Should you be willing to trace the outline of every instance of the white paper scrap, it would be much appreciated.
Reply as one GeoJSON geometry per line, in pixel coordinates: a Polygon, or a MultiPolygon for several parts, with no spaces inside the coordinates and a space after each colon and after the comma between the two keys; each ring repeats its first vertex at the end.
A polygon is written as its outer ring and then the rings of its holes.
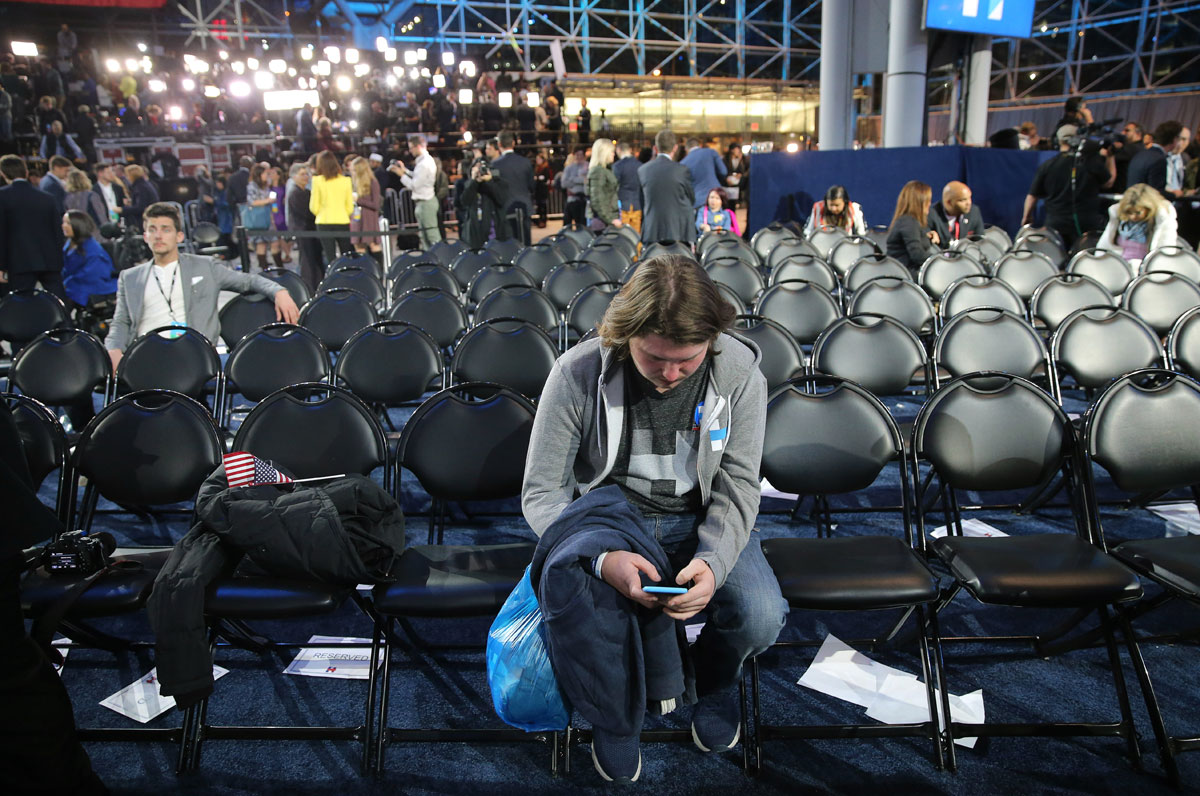
{"type": "MultiPolygon", "coordinates": [[[[866,715],[885,724],[913,724],[927,721],[929,717],[927,695],[924,683],[916,678],[906,677],[888,677],[882,684],[874,702],[867,708],[866,715]]],[[[967,723],[984,723],[985,718],[982,689],[962,696],[950,695],[949,700],[952,720],[967,723]]],[[[974,737],[955,738],[956,744],[973,749],[978,739],[974,737]]],[[[941,711],[940,692],[935,689],[935,698],[939,715],[941,711]]]]}
{"type": "MultiPolygon", "coordinates": [[[[174,707],[176,702],[174,697],[161,695],[156,669],[153,669],[143,677],[103,700],[99,704],[144,724],[174,707]]],[[[218,679],[228,673],[226,669],[213,665],[213,680],[218,679]]]]}
{"type": "Polygon", "coordinates": [[[792,501],[797,499],[799,495],[795,494],[782,492],[773,487],[767,479],[763,478],[760,485],[761,493],[761,497],[781,499],[792,501]]]}
{"type": "Polygon", "coordinates": [[[1152,512],[1167,521],[1168,527],[1168,536],[1187,534],[1200,534],[1200,514],[1195,503],[1188,502],[1152,505],[1147,508],[1152,512]]]}
{"type": "Polygon", "coordinates": [[[694,644],[698,638],[706,623],[701,622],[699,623],[685,625],[685,631],[688,645],[694,644]]]}
{"type": "Polygon", "coordinates": [[[62,658],[62,662],[57,664],[52,664],[56,672],[61,676],[69,652],[71,648],[68,645],[72,643],[71,639],[64,637],[60,637],[52,640],[52,646],[61,648],[58,651],[62,658]]]}
{"type": "MultiPolygon", "coordinates": [[[[310,637],[309,644],[341,643],[365,645],[352,647],[328,647],[302,648],[296,657],[283,671],[287,674],[338,679],[368,679],[370,662],[371,640],[363,638],[314,635],[310,637]]],[[[382,662],[382,654],[377,662],[377,668],[382,662]]]]}
{"type": "Polygon", "coordinates": [[[813,662],[799,679],[798,684],[828,695],[868,708],[875,701],[881,685],[889,676],[916,680],[915,676],[874,661],[829,634],[819,649],[813,662]]]}
{"type": "MultiPolygon", "coordinates": [[[[963,537],[1005,537],[1009,535],[980,520],[973,518],[962,521],[963,537]]],[[[947,526],[939,526],[927,534],[932,538],[941,538],[947,536],[947,526]]]]}

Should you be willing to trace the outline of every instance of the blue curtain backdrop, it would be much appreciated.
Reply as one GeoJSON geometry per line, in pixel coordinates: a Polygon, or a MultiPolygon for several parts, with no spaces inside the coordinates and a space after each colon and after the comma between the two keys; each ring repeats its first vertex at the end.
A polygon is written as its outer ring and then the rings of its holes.
{"type": "Polygon", "coordinates": [[[908,180],[919,179],[933,186],[934,202],[939,201],[942,187],[951,180],[961,180],[970,186],[985,223],[998,225],[1014,235],[1020,224],[1023,202],[1038,166],[1057,153],[966,147],[917,147],[905,148],[753,154],[752,162],[749,227],[751,234],[775,220],[805,222],[813,205],[832,184],[844,185],[852,200],[862,205],[867,225],[889,225],[900,189],[908,180]]]}

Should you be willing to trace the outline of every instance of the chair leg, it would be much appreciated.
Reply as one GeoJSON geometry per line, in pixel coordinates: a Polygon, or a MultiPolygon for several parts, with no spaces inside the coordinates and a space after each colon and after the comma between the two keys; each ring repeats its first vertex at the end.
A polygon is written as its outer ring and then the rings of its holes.
{"type": "Polygon", "coordinates": [[[1116,610],[1117,618],[1131,658],[1131,664],[1140,686],[1155,736],[1164,770],[1172,786],[1178,789],[1181,785],[1178,768],[1159,704],[1145,663],[1128,617],[1119,606],[1116,610]]]}
{"type": "Polygon", "coordinates": [[[377,775],[382,773],[384,768],[384,756],[388,734],[388,708],[390,688],[390,674],[391,648],[388,638],[393,629],[393,619],[389,617],[381,619],[384,623],[381,641],[383,657],[381,691],[379,699],[380,704],[378,732],[375,738],[375,771],[377,775]]]}
{"type": "Polygon", "coordinates": [[[948,699],[949,688],[945,672],[945,668],[937,607],[928,614],[928,637],[933,641],[930,656],[933,662],[937,688],[939,689],[942,701],[942,734],[945,766],[948,771],[955,772],[957,768],[952,723],[948,699]]]}
{"type": "Polygon", "coordinates": [[[370,772],[374,738],[373,729],[375,725],[375,707],[377,676],[377,669],[382,635],[379,624],[381,620],[377,618],[373,624],[373,633],[371,654],[368,673],[368,688],[367,701],[364,722],[364,735],[362,741],[363,748],[362,752],[361,771],[365,776],[370,772]]]}
{"type": "MultiPolygon", "coordinates": [[[[926,631],[925,610],[924,606],[916,606],[917,620],[920,631],[918,635],[922,672],[923,677],[926,687],[927,704],[929,708],[931,725],[930,736],[934,746],[935,758],[935,769],[941,771],[945,766],[945,758],[941,740],[941,727],[944,722],[949,720],[948,714],[941,718],[936,704],[936,693],[928,639],[926,631]]],[[[912,611],[905,611],[904,618],[908,617],[912,611]]],[[[945,694],[945,688],[940,688],[941,692],[945,694]]]]}
{"type": "Polygon", "coordinates": [[[196,729],[196,715],[199,708],[196,704],[186,709],[182,720],[180,746],[176,767],[176,775],[186,773],[190,768],[191,762],[190,758],[196,729]]]}
{"type": "Polygon", "coordinates": [[[752,775],[757,776],[761,774],[763,755],[762,755],[760,681],[758,655],[751,660],[751,700],[754,729],[753,746],[754,759],[751,771],[752,775]]]}
{"type": "Polygon", "coordinates": [[[1122,667],[1112,627],[1112,622],[1107,606],[1102,606],[1097,610],[1103,630],[1119,704],[1130,758],[1136,770],[1142,770],[1141,756],[1122,667]]]}

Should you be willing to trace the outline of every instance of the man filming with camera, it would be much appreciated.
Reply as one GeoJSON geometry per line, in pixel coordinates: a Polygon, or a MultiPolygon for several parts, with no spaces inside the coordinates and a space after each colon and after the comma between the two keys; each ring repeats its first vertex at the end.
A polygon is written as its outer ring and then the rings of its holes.
{"type": "Polygon", "coordinates": [[[1024,204],[1022,224],[1031,223],[1034,209],[1039,198],[1045,201],[1045,225],[1059,232],[1068,250],[1084,232],[1102,230],[1106,221],[1100,205],[1100,192],[1112,186],[1116,178],[1116,165],[1112,152],[1094,139],[1086,137],[1076,125],[1064,124],[1057,131],[1059,155],[1041,165],[1035,175],[1024,204]]]}
{"type": "Polygon", "coordinates": [[[471,248],[479,248],[485,245],[494,228],[496,238],[503,240],[509,237],[509,225],[505,222],[504,211],[509,199],[507,184],[502,176],[491,168],[490,161],[499,156],[498,143],[493,139],[486,142],[483,152],[473,148],[474,159],[462,161],[462,177],[456,186],[457,192],[456,206],[460,223],[460,238],[471,248]]]}

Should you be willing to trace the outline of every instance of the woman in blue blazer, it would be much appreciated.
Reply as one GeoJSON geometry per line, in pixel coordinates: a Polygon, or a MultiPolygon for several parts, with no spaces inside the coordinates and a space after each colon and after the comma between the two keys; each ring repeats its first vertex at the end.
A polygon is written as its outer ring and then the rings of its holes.
{"type": "Polygon", "coordinates": [[[66,242],[63,249],[63,268],[62,273],[64,290],[70,300],[81,307],[87,305],[89,297],[93,295],[110,295],[116,293],[118,281],[113,272],[113,264],[109,255],[94,238],[95,223],[87,213],[77,210],[70,210],[63,216],[62,227],[66,242]]]}

